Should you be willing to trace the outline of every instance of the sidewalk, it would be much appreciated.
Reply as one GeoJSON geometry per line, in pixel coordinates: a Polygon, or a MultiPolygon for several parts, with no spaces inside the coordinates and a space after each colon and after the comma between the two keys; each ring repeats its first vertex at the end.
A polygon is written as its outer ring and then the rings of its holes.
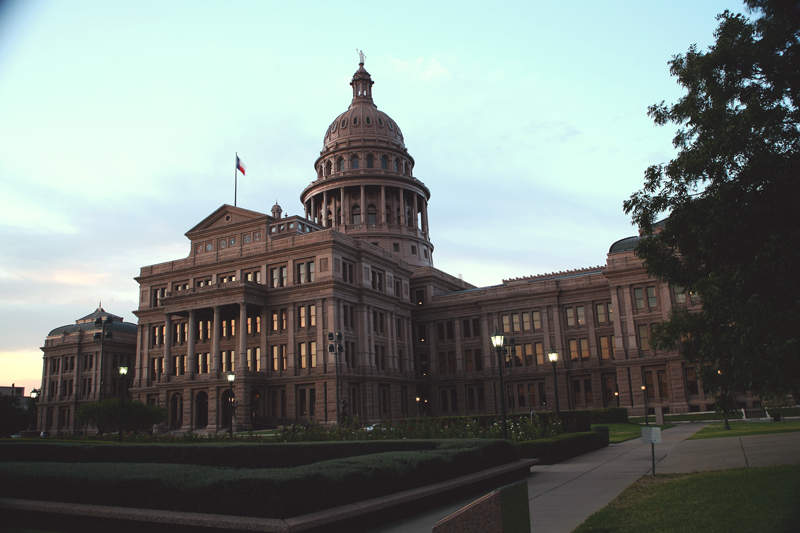
{"type": "MultiPolygon", "coordinates": [[[[569,533],[593,513],[606,505],[632,483],[651,470],[651,448],[638,438],[582,455],[561,463],[551,465],[535,466],[529,479],[528,488],[533,531],[537,533],[569,533]]],[[[662,443],[655,445],[656,473],[660,473],[659,463],[687,438],[703,427],[702,423],[678,424],[662,433],[662,443]]]]}

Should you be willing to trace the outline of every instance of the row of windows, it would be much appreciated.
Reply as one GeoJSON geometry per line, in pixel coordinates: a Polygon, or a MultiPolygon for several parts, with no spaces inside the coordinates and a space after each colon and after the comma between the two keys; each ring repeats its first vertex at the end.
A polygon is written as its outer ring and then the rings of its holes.
{"type": "MultiPolygon", "coordinates": [[[[411,162],[397,157],[391,158],[385,154],[381,155],[378,159],[373,153],[367,153],[363,158],[363,167],[369,169],[376,168],[376,164],[380,164],[380,169],[385,170],[390,170],[407,176],[411,175],[411,162]]],[[[318,171],[318,177],[329,176],[335,171],[340,172],[347,170],[356,170],[362,167],[362,158],[357,154],[352,154],[346,161],[344,156],[340,156],[335,159],[331,158],[320,164],[318,171]]]]}
{"type": "Polygon", "coordinates": [[[199,254],[203,252],[210,252],[214,250],[215,246],[220,250],[236,246],[238,238],[243,245],[245,245],[262,240],[262,232],[258,230],[256,231],[246,232],[239,235],[221,238],[214,240],[210,240],[195,244],[195,254],[199,254]]]}

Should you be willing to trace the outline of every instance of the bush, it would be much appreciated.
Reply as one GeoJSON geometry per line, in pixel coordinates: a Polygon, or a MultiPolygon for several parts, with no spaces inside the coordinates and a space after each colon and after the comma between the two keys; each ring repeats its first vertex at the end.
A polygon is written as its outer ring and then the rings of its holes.
{"type": "Polygon", "coordinates": [[[604,427],[605,431],[594,431],[564,434],[549,438],[518,443],[517,448],[521,457],[532,458],[538,458],[541,464],[553,464],[587,452],[607,446],[609,442],[608,429],[604,427]]]}
{"type": "MultiPolygon", "coordinates": [[[[11,462],[0,463],[0,495],[27,498],[200,512],[273,517],[287,517],[354,502],[448,479],[514,461],[518,456],[515,448],[508,441],[448,441],[431,450],[389,452],[325,461],[293,468],[263,469],[236,469],[205,466],[165,464],[111,464],[11,462]]],[[[227,453],[234,455],[228,445],[227,453]]]]}
{"type": "MultiPolygon", "coordinates": [[[[8,461],[35,461],[85,463],[105,462],[164,463],[253,468],[291,467],[321,461],[361,455],[399,451],[431,450],[442,446],[441,442],[430,440],[365,441],[298,443],[275,443],[253,444],[248,443],[158,444],[90,444],[37,441],[30,442],[0,442],[0,457],[8,461]]],[[[467,441],[455,440],[453,445],[463,447],[467,441]]]]}
{"type": "Polygon", "coordinates": [[[134,431],[150,431],[154,425],[159,423],[166,419],[166,410],[156,406],[146,405],[140,402],[122,402],[118,399],[114,398],[81,405],[77,412],[77,420],[82,424],[88,424],[96,426],[100,434],[109,431],[120,431],[120,429],[134,431]]]}
{"type": "Polygon", "coordinates": [[[615,407],[613,408],[593,409],[582,411],[588,413],[592,424],[626,423],[628,423],[628,413],[626,408],[615,407]]]}

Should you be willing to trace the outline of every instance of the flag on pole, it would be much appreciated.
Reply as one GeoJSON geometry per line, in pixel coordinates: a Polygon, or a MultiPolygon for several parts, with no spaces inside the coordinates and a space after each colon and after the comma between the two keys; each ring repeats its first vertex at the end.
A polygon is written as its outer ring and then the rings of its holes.
{"type": "Polygon", "coordinates": [[[246,175],[245,170],[246,168],[243,162],[242,162],[237,153],[236,158],[236,169],[244,175],[246,175]]]}

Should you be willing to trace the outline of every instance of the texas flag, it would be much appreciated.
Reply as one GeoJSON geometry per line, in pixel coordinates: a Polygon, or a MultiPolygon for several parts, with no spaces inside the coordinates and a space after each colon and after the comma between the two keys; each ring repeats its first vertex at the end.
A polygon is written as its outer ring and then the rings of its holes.
{"type": "Polygon", "coordinates": [[[245,171],[246,168],[243,162],[242,162],[237,153],[236,158],[236,169],[242,173],[244,175],[246,174],[245,171]]]}

